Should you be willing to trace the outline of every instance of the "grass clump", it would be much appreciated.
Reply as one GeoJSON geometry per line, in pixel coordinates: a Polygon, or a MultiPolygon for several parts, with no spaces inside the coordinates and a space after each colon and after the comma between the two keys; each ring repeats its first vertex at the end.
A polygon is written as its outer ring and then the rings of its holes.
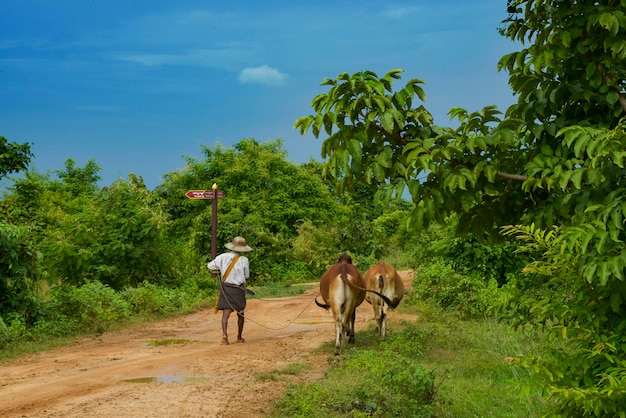
{"type": "Polygon", "coordinates": [[[293,285],[289,283],[283,283],[267,282],[260,286],[256,286],[252,288],[255,292],[255,296],[247,296],[250,298],[257,299],[274,298],[296,296],[302,295],[307,290],[319,286],[317,283],[309,285],[293,285]]]}
{"type": "Polygon", "coordinates": [[[268,372],[260,373],[256,376],[257,379],[263,381],[271,380],[272,381],[278,381],[280,376],[285,375],[295,376],[300,374],[310,369],[312,367],[308,364],[302,363],[292,363],[287,365],[281,369],[275,369],[268,372]]]}
{"type": "Polygon", "coordinates": [[[351,347],[343,351],[341,357],[330,357],[330,362],[336,364],[327,371],[323,380],[319,382],[293,384],[288,386],[285,397],[277,403],[276,408],[269,416],[312,417],[353,416],[363,416],[386,417],[396,416],[429,417],[435,393],[435,376],[431,370],[419,362],[414,361],[414,349],[419,352],[420,340],[407,341],[413,334],[409,331],[382,341],[372,337],[372,329],[358,334],[356,339],[363,342],[357,347],[351,347]]]}

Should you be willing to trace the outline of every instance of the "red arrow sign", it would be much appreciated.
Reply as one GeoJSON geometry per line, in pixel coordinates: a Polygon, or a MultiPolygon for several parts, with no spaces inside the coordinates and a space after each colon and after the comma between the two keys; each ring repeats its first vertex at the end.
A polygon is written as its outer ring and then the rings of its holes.
{"type": "MultiPolygon", "coordinates": [[[[190,190],[185,194],[188,198],[193,199],[213,199],[214,197],[214,191],[212,190],[190,190]]],[[[218,199],[223,198],[224,198],[224,191],[219,190],[218,189],[216,194],[218,199]]]]}

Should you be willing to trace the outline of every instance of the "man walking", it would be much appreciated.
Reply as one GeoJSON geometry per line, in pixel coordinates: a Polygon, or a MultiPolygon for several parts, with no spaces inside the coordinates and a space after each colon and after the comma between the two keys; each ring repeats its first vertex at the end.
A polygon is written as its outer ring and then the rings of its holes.
{"type": "Polygon", "coordinates": [[[240,253],[250,252],[253,249],[247,245],[246,240],[242,237],[236,236],[231,243],[225,244],[225,247],[232,251],[220,254],[213,260],[208,263],[208,269],[212,271],[219,271],[221,275],[221,283],[217,309],[223,311],[222,320],[222,325],[223,335],[221,345],[228,345],[229,341],[227,332],[228,322],[231,312],[237,312],[238,320],[238,329],[237,342],[245,343],[245,339],[242,337],[242,333],[244,324],[244,312],[246,305],[246,294],[245,283],[250,278],[249,263],[249,259],[240,253]]]}

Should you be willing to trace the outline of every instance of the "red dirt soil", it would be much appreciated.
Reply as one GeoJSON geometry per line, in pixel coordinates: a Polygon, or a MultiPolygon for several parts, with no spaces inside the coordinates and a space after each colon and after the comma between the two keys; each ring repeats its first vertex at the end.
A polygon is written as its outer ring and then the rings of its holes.
{"type": "MultiPolygon", "coordinates": [[[[245,343],[236,343],[236,317],[232,314],[229,325],[230,345],[221,346],[221,312],[215,315],[212,309],[203,310],[190,315],[79,340],[69,346],[0,363],[0,417],[263,417],[281,397],[288,382],[319,380],[333,358],[334,346],[328,346],[327,352],[318,349],[322,344],[334,342],[334,327],[331,314],[315,305],[314,300],[319,290],[315,288],[297,297],[274,299],[248,299],[244,332],[245,343]],[[310,368],[296,375],[274,373],[293,363],[309,364],[310,368]],[[149,344],[156,341],[176,343],[156,346],[149,344]]],[[[366,329],[374,321],[372,307],[364,302],[357,310],[356,331],[366,329]]],[[[412,271],[400,272],[408,289],[412,279],[412,271]]],[[[400,316],[399,312],[391,312],[389,318],[391,330],[400,316]]]]}

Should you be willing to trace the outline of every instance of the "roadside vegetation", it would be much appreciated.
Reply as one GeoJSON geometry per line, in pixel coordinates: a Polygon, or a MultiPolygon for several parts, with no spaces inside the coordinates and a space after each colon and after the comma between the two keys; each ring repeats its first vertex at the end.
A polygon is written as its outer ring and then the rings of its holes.
{"type": "MultiPolygon", "coordinates": [[[[541,383],[525,370],[512,364],[512,357],[523,355],[534,355],[544,352],[548,345],[545,337],[534,330],[513,330],[505,324],[489,318],[467,320],[460,318],[457,312],[447,312],[431,302],[412,300],[401,304],[400,312],[417,314],[419,319],[410,322],[394,320],[391,313],[391,333],[383,340],[375,336],[373,327],[357,333],[357,343],[343,352],[340,358],[329,357],[329,368],[321,380],[311,383],[288,384],[284,397],[276,404],[268,417],[366,417],[406,417],[516,417],[523,418],[544,416],[555,406],[536,391],[520,391],[522,387],[536,386],[541,383]]],[[[330,343],[320,349],[324,352],[331,352],[330,343]]]]}
{"type": "Polygon", "coordinates": [[[150,191],[134,173],[102,188],[95,160],[80,168],[70,157],[63,168],[46,174],[27,169],[33,157],[28,144],[13,143],[0,135],[0,178],[9,181],[0,201],[0,358],[6,358],[83,335],[100,333],[126,324],[190,312],[213,302],[218,287],[206,268],[211,248],[211,204],[185,198],[187,190],[208,189],[215,183],[227,196],[219,202],[218,248],[239,234],[255,249],[249,256],[254,273],[250,284],[277,296],[317,277],[345,251],[362,267],[382,260],[417,272],[412,291],[401,304],[421,317],[416,324],[405,324],[384,342],[368,338],[364,349],[349,350],[330,368],[324,381],[291,390],[277,408],[297,415],[392,416],[408,410],[415,416],[626,416],[626,243],[626,34],[623,1],[508,0],[499,32],[520,48],[498,61],[519,101],[503,113],[492,105],[476,112],[454,107],[449,112],[454,127],[437,126],[425,105],[424,81],[416,78],[394,87],[403,71],[343,73],[321,82],[329,91],[312,99],[313,114],[298,118],[295,128],[322,138],[321,154],[325,162],[289,163],[280,139],[261,143],[250,137],[231,147],[202,147],[202,159],[188,159],[185,168],[164,175],[163,183],[150,191]]]}

